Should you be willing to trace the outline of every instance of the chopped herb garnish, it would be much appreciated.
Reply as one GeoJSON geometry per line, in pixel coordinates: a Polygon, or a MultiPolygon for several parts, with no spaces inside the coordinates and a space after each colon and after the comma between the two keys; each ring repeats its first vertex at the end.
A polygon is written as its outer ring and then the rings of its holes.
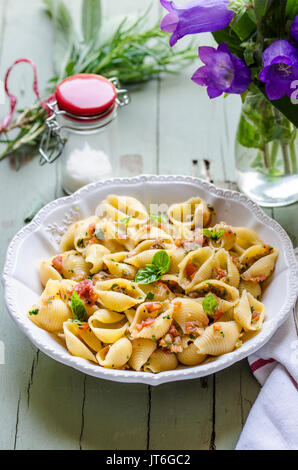
{"type": "Polygon", "coordinates": [[[209,316],[213,316],[216,312],[218,308],[219,305],[216,299],[213,294],[209,293],[210,294],[206,295],[202,303],[202,306],[205,313],[209,316]]]}
{"type": "Polygon", "coordinates": [[[120,220],[119,223],[125,225],[127,225],[129,222],[131,218],[131,216],[127,216],[129,217],[126,217],[120,220]]]}
{"type": "Polygon", "coordinates": [[[34,309],[30,311],[29,310],[29,315],[37,315],[39,313],[39,309],[37,308],[35,309],[34,309]]]}
{"type": "Polygon", "coordinates": [[[104,232],[100,227],[95,234],[95,237],[99,240],[104,240],[105,236],[104,237],[104,232]]]}
{"type": "Polygon", "coordinates": [[[154,294],[152,292],[148,292],[145,300],[145,301],[149,300],[147,301],[152,301],[154,298],[154,294]]]}

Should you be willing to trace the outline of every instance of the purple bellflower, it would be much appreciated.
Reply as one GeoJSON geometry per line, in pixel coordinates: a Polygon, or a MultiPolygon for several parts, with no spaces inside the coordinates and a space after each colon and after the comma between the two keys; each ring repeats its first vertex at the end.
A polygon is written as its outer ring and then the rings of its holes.
{"type": "Polygon", "coordinates": [[[291,27],[291,31],[290,32],[293,39],[297,42],[298,42],[298,15],[297,15],[294,20],[291,27]]]}
{"type": "Polygon", "coordinates": [[[266,49],[263,54],[263,61],[264,67],[259,75],[260,80],[266,84],[265,86],[267,95],[270,100],[276,100],[282,98],[285,94],[290,97],[293,92],[292,83],[296,80],[298,80],[298,49],[286,40],[277,40],[266,49]]]}
{"type": "Polygon", "coordinates": [[[169,12],[163,19],[161,23],[161,29],[166,32],[172,33],[170,40],[170,46],[176,45],[177,41],[186,35],[199,33],[216,31],[225,28],[230,22],[234,16],[234,12],[228,9],[229,0],[194,0],[185,4],[182,6],[176,6],[173,1],[164,0],[160,0],[162,6],[169,12]]]}
{"type": "Polygon", "coordinates": [[[202,86],[207,86],[207,92],[210,98],[216,98],[224,93],[235,94],[243,94],[247,89],[251,80],[251,73],[249,67],[240,59],[231,53],[226,43],[221,43],[217,49],[205,46],[199,48],[199,57],[205,65],[197,70],[192,77],[192,80],[196,83],[202,86]]]}

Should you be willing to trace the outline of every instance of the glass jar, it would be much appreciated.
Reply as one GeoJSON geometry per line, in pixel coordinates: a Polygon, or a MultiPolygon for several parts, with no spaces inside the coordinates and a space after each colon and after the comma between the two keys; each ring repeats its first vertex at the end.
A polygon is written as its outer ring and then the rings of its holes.
{"type": "Polygon", "coordinates": [[[60,157],[60,167],[62,186],[65,192],[69,194],[89,183],[105,178],[117,176],[119,172],[117,149],[117,119],[119,107],[124,106],[130,101],[126,90],[119,90],[119,83],[115,80],[109,80],[96,74],[79,74],[67,78],[58,85],[55,94],[55,100],[50,106],[53,114],[46,120],[47,129],[40,144],[41,163],[51,163],[60,157]]]}
{"type": "Polygon", "coordinates": [[[235,155],[238,186],[241,190],[260,205],[265,207],[284,206],[296,202],[298,198],[298,132],[296,127],[268,101],[260,91],[256,90],[255,92],[249,92],[242,107],[241,115],[236,138],[235,155]]]}

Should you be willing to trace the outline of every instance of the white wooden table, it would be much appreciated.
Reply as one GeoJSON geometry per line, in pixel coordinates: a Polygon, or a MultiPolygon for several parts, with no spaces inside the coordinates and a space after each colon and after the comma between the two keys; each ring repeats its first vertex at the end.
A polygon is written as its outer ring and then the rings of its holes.
{"type": "MultiPolygon", "coordinates": [[[[0,449],[226,449],[233,449],[252,405],[258,394],[259,388],[245,360],[215,375],[199,380],[166,384],[155,388],[143,385],[113,383],[93,378],[59,364],[38,351],[12,322],[6,310],[1,290],[0,309],[0,340],[5,344],[5,364],[0,366],[0,449]]],[[[149,173],[172,174],[196,174],[199,166],[193,162],[204,159],[211,161],[211,177],[221,185],[232,186],[234,178],[233,146],[240,106],[239,96],[210,101],[204,90],[191,82],[190,76],[199,63],[191,65],[183,74],[160,79],[133,90],[131,105],[121,113],[120,126],[121,162],[123,174],[149,173]]],[[[42,0],[0,0],[0,79],[13,60],[20,57],[30,57],[37,63],[39,73],[40,89],[45,88],[47,79],[53,75],[51,60],[52,38],[51,24],[42,10],[42,0]]],[[[25,159],[22,168],[16,173],[13,158],[0,163],[0,190],[1,200],[0,223],[0,269],[3,264],[7,246],[12,237],[24,224],[24,219],[38,200],[49,201],[61,195],[60,182],[56,164],[40,167],[37,158],[25,159]]],[[[31,71],[24,66],[20,66],[10,81],[11,87],[21,98],[19,105],[32,103],[31,71]]],[[[150,1],[119,0],[104,0],[105,15],[128,13],[144,9],[150,1]]],[[[297,205],[284,209],[268,210],[270,214],[282,224],[296,244],[297,229],[296,225],[297,205]]],[[[78,6],[77,0],[65,1],[75,12],[78,6]]],[[[1,118],[5,113],[7,105],[0,105],[1,118]]],[[[154,0],[155,14],[158,14],[159,2],[154,0]]]]}

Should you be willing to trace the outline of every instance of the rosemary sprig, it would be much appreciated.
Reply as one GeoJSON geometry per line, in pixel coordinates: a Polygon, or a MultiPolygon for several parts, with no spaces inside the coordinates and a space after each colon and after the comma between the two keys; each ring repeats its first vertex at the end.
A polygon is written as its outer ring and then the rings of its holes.
{"type": "MultiPolygon", "coordinates": [[[[197,57],[197,52],[190,46],[182,50],[176,50],[168,46],[168,34],[160,30],[159,23],[146,30],[146,23],[148,19],[148,10],[133,22],[127,16],[122,20],[108,39],[103,40],[101,36],[103,23],[100,0],[82,0],[82,35],[75,30],[71,15],[62,0],[44,0],[47,12],[53,23],[55,41],[53,59],[56,76],[50,79],[48,83],[48,92],[52,94],[60,80],[72,74],[83,73],[95,73],[100,74],[108,78],[117,77],[122,84],[129,85],[149,81],[164,73],[170,74],[178,73],[187,62],[197,57]]],[[[19,116],[11,122],[3,132],[4,136],[0,141],[6,144],[4,148],[0,153],[0,160],[25,145],[38,146],[45,127],[44,122],[48,113],[37,103],[27,109],[19,112],[19,116]],[[8,138],[14,130],[14,138],[8,138]]]]}

